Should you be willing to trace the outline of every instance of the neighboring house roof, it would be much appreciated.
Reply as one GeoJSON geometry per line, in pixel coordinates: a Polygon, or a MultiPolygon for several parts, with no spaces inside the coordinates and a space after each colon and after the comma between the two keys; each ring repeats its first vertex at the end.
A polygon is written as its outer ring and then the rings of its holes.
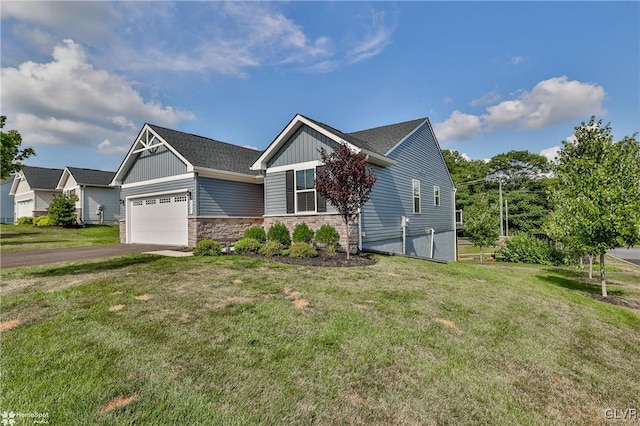
{"type": "Polygon", "coordinates": [[[29,166],[24,166],[18,174],[24,178],[32,189],[55,190],[63,171],[62,169],[54,169],[29,166]]]}
{"type": "Polygon", "coordinates": [[[308,125],[336,142],[349,145],[356,151],[369,156],[369,161],[384,166],[396,163],[387,156],[391,150],[424,122],[428,122],[427,117],[350,133],[345,133],[326,124],[297,113],[289,123],[256,161],[251,168],[255,170],[265,169],[268,161],[297,129],[303,125],[308,125]]]}
{"type": "Polygon", "coordinates": [[[99,186],[108,187],[115,175],[115,172],[81,168],[71,167],[66,167],[57,186],[58,189],[62,189],[69,175],[73,176],[74,179],[78,185],[93,186],[99,186]]]}

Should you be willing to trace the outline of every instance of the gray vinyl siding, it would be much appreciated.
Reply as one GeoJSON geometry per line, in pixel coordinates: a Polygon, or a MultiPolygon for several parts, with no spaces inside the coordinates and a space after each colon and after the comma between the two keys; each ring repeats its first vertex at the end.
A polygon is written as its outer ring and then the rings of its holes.
{"type": "Polygon", "coordinates": [[[198,216],[216,216],[239,217],[261,217],[264,213],[264,192],[263,185],[230,181],[212,178],[197,177],[197,184],[198,216]]]}
{"type": "Polygon", "coordinates": [[[310,161],[319,160],[320,156],[319,152],[320,148],[325,148],[329,153],[338,144],[324,135],[305,125],[299,128],[270,160],[267,165],[269,167],[274,167],[305,162],[310,161]]]}
{"type": "MultiPolygon", "coordinates": [[[[155,193],[168,193],[180,191],[185,189],[192,192],[194,195],[196,187],[196,183],[194,178],[187,178],[178,180],[138,186],[130,188],[121,188],[120,193],[120,198],[124,200],[127,197],[155,193]]],[[[120,215],[121,219],[126,219],[125,209],[125,205],[120,205],[120,215]]]]}
{"type": "Polygon", "coordinates": [[[120,207],[119,203],[120,193],[120,188],[85,187],[83,191],[83,214],[85,223],[100,223],[100,217],[97,213],[99,204],[103,206],[104,223],[118,221],[120,217],[120,207]]]}
{"type": "Polygon", "coordinates": [[[265,215],[282,215],[286,214],[286,183],[285,178],[286,174],[285,170],[280,172],[266,173],[264,181],[265,207],[265,215]]]}
{"type": "Polygon", "coordinates": [[[132,183],[178,175],[187,173],[187,165],[165,146],[160,146],[155,153],[148,150],[139,153],[134,163],[129,170],[122,183],[132,183]]]}
{"type": "Polygon", "coordinates": [[[385,167],[373,167],[377,178],[369,201],[362,208],[363,249],[374,249],[401,253],[402,235],[401,216],[409,217],[409,222],[406,229],[407,240],[406,254],[427,257],[429,256],[430,229],[434,229],[437,236],[434,240],[440,249],[434,251],[434,257],[445,260],[455,260],[454,237],[453,185],[438,147],[427,124],[423,125],[392,151],[388,157],[396,161],[396,165],[385,167]],[[421,198],[421,214],[413,214],[413,179],[420,180],[421,198]],[[434,185],[440,186],[440,207],[434,206],[434,185]],[[450,235],[451,243],[444,243],[446,235],[450,235]],[[392,250],[386,250],[379,247],[395,248],[392,250]]]}
{"type": "Polygon", "coordinates": [[[10,179],[5,183],[1,185],[0,214],[0,223],[8,223],[12,224],[14,221],[14,196],[9,194],[13,182],[14,181],[10,179]]]}

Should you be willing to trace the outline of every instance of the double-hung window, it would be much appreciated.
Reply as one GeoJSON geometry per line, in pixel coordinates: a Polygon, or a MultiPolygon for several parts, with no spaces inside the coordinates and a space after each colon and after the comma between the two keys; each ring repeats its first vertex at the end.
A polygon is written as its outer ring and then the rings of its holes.
{"type": "Polygon", "coordinates": [[[421,213],[421,200],[420,185],[420,181],[416,179],[412,179],[413,201],[413,214],[417,214],[421,213]]]}
{"type": "Polygon", "coordinates": [[[434,206],[438,207],[439,205],[440,207],[440,190],[439,186],[434,186],[434,206]]]}
{"type": "Polygon", "coordinates": [[[316,198],[315,181],[315,169],[311,169],[297,170],[295,174],[296,186],[296,212],[312,212],[316,211],[316,206],[315,202],[316,198]]]}

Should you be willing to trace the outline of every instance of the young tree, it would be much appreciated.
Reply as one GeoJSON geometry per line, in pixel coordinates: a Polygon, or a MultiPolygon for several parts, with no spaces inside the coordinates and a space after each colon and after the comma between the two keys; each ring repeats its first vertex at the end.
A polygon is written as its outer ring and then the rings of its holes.
{"type": "Polygon", "coordinates": [[[465,217],[464,228],[465,234],[474,245],[480,247],[480,261],[483,262],[483,248],[489,246],[495,245],[499,236],[499,217],[497,208],[490,204],[487,196],[480,196],[474,204],[467,209],[465,217]]]}
{"type": "Polygon", "coordinates": [[[618,143],[614,143],[610,123],[603,127],[602,120],[596,121],[593,116],[587,124],[583,122],[575,130],[575,141],[564,141],[555,170],[556,178],[550,194],[555,208],[552,218],[562,230],[557,232],[560,236],[565,236],[574,245],[589,253],[600,256],[600,278],[603,296],[607,296],[605,269],[605,254],[607,250],[624,246],[632,246],[640,241],[640,144],[635,137],[626,137],[618,143]]]}
{"type": "Polygon", "coordinates": [[[372,169],[367,167],[365,158],[353,152],[345,145],[341,145],[329,154],[323,147],[320,151],[323,167],[318,167],[316,174],[316,190],[320,196],[326,199],[335,206],[345,223],[347,236],[347,259],[350,259],[350,236],[349,225],[358,216],[360,208],[370,198],[370,194],[376,179],[372,169]]]}
{"type": "Polygon", "coordinates": [[[75,194],[68,196],[64,194],[58,194],[54,196],[52,201],[47,209],[47,214],[56,226],[71,227],[77,223],[77,217],[75,204],[78,200],[78,198],[75,194]]]}
{"type": "MultiPolygon", "coordinates": [[[[1,147],[1,155],[0,176],[3,180],[13,173],[21,170],[23,164],[20,162],[23,161],[32,155],[35,155],[33,148],[27,148],[20,150],[19,148],[22,142],[21,136],[17,130],[11,130],[7,132],[0,131],[1,147]]],[[[0,129],[3,129],[6,121],[6,116],[0,116],[0,129]]]]}

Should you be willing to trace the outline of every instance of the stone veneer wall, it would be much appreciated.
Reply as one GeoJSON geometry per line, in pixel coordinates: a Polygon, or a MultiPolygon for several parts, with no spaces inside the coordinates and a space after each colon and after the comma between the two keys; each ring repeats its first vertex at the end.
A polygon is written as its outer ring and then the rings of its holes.
{"type": "Polygon", "coordinates": [[[42,211],[33,211],[33,218],[44,216],[48,214],[46,210],[42,211]]]}
{"type": "Polygon", "coordinates": [[[125,220],[121,220],[117,223],[119,223],[119,233],[120,243],[126,243],[126,222],[125,220]]]}
{"type": "Polygon", "coordinates": [[[211,239],[224,241],[235,240],[243,239],[244,230],[252,226],[261,226],[263,223],[263,217],[246,217],[214,218],[198,217],[198,218],[188,218],[188,241],[189,247],[194,247],[201,239],[211,239]]]}
{"type": "MultiPolygon", "coordinates": [[[[298,216],[294,215],[274,216],[264,217],[264,227],[266,231],[275,223],[278,222],[285,224],[292,234],[296,225],[300,223],[306,223],[312,230],[317,231],[322,225],[327,224],[333,226],[340,235],[340,239],[339,244],[342,249],[346,251],[347,236],[346,227],[341,216],[337,214],[320,214],[316,215],[302,215],[298,216]]],[[[358,223],[357,222],[350,224],[351,231],[350,236],[350,245],[352,253],[356,251],[358,246],[358,223]]]]}

